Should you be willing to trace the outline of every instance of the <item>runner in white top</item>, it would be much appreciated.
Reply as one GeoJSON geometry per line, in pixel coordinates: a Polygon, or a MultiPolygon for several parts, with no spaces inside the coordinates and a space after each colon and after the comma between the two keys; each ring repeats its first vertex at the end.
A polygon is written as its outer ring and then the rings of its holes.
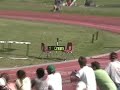
{"type": "Polygon", "coordinates": [[[58,72],[56,72],[55,67],[53,65],[49,65],[47,68],[48,75],[47,78],[47,83],[49,87],[50,90],[62,90],[62,81],[61,74],[58,72]]]}
{"type": "Polygon", "coordinates": [[[96,90],[96,81],[94,72],[92,68],[87,66],[86,65],[87,61],[86,58],[81,56],[78,61],[79,64],[81,68],[79,71],[74,73],[75,75],[75,77],[76,75],[79,80],[78,84],[77,85],[76,90],[96,90]]]}
{"type": "Polygon", "coordinates": [[[117,53],[113,52],[111,54],[110,52],[110,57],[109,57],[111,62],[110,62],[106,68],[107,73],[108,73],[111,78],[115,83],[118,89],[119,90],[120,90],[120,60],[119,62],[117,53]]]}

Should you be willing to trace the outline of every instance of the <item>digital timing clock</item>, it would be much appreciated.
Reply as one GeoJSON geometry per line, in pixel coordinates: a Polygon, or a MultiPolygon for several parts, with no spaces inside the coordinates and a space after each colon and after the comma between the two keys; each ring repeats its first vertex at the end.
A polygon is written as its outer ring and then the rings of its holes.
{"type": "Polygon", "coordinates": [[[65,50],[65,46],[48,46],[48,50],[53,51],[61,51],[65,50]]]}

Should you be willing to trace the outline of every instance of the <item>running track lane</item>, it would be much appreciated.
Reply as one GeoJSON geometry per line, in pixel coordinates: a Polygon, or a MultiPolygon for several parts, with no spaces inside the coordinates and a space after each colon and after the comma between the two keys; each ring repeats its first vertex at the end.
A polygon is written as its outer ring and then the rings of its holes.
{"type": "MultiPolygon", "coordinates": [[[[85,26],[98,28],[109,31],[117,33],[120,33],[120,18],[112,17],[104,17],[88,16],[71,15],[64,14],[48,13],[33,12],[27,11],[14,11],[0,10],[0,16],[1,18],[16,19],[28,20],[33,21],[33,20],[38,21],[56,22],[64,23],[66,24],[81,25],[85,26]]],[[[74,90],[75,84],[76,83],[70,83],[70,79],[69,76],[72,70],[79,69],[79,66],[76,60],[73,60],[73,61],[57,63],[54,63],[58,71],[60,71],[62,75],[63,79],[63,90],[68,90],[69,87],[69,90],[74,90]]],[[[22,68],[23,69],[28,73],[26,74],[32,78],[35,76],[35,70],[39,67],[47,68],[45,67],[48,65],[36,65],[32,66],[29,66],[17,68],[2,69],[0,72],[5,72],[9,73],[11,78],[12,78],[12,82],[16,78],[15,74],[17,70],[22,68]]],[[[88,59],[88,63],[90,66],[90,62],[93,61],[97,60],[101,63],[103,68],[104,68],[109,61],[107,55],[105,57],[101,56],[98,58],[91,59],[91,58],[88,59]]]]}
{"type": "Polygon", "coordinates": [[[0,13],[0,17],[3,18],[19,19],[29,20],[42,21],[55,22],[59,22],[67,24],[81,25],[86,26],[98,28],[105,30],[108,30],[112,32],[116,32],[119,33],[120,31],[120,18],[118,17],[106,17],[87,16],[73,15],[63,14],[57,13],[59,14],[53,13],[44,13],[38,12],[22,11],[13,11],[1,10],[0,13]]]}

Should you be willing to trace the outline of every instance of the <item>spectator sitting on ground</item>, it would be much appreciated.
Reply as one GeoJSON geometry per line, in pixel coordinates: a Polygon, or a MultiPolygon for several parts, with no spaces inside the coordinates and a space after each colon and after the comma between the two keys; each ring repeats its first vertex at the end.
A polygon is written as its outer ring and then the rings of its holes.
{"type": "Polygon", "coordinates": [[[47,78],[47,83],[49,87],[49,90],[62,90],[62,81],[61,74],[58,72],[56,72],[55,68],[56,67],[52,65],[48,65],[47,68],[48,75],[47,78]]]}
{"type": "Polygon", "coordinates": [[[16,89],[19,90],[31,90],[31,82],[30,78],[26,76],[26,74],[24,70],[18,70],[16,74],[17,75],[17,79],[15,83],[16,85],[16,89]]]}
{"type": "Polygon", "coordinates": [[[92,68],[87,66],[86,63],[87,65],[87,61],[85,57],[81,56],[80,57],[78,60],[78,64],[79,63],[81,69],[77,72],[78,71],[74,71],[72,74],[72,76],[73,76],[79,80],[78,84],[77,82],[76,90],[96,90],[96,81],[94,72],[92,68]]]}
{"type": "Polygon", "coordinates": [[[92,68],[95,70],[95,73],[97,84],[98,85],[100,90],[117,90],[115,83],[113,82],[105,70],[101,69],[100,70],[100,66],[99,62],[95,61],[91,63],[92,68]]]}
{"type": "Polygon", "coordinates": [[[118,89],[119,90],[120,90],[120,60],[119,62],[117,53],[113,52],[111,54],[110,52],[109,58],[111,62],[110,62],[106,68],[106,70],[109,75],[116,85],[118,89]]]}
{"type": "Polygon", "coordinates": [[[36,71],[36,73],[37,77],[33,80],[32,81],[32,87],[35,87],[35,90],[48,90],[48,86],[46,80],[45,73],[43,68],[38,68],[36,71]]]}

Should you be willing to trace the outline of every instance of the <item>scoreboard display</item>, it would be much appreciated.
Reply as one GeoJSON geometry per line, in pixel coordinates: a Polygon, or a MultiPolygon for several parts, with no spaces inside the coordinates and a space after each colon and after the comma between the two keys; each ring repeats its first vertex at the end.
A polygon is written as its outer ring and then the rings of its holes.
{"type": "Polygon", "coordinates": [[[65,46],[48,46],[48,50],[53,51],[61,51],[65,50],[65,46]]]}

